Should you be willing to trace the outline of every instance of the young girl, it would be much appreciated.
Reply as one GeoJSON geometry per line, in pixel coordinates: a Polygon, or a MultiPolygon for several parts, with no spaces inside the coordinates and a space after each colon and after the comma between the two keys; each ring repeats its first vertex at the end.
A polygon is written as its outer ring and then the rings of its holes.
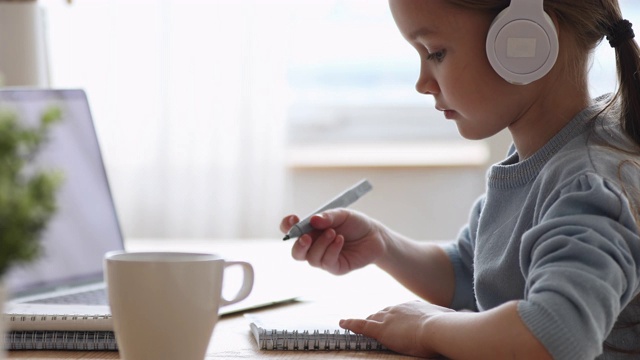
{"type": "MultiPolygon", "coordinates": [[[[489,168],[486,193],[473,205],[469,221],[453,244],[443,246],[410,240],[363,214],[347,209],[329,210],[312,218],[313,232],[300,237],[291,248],[293,257],[339,275],[373,263],[429,302],[412,302],[390,307],[366,318],[341,320],[341,327],[373,337],[397,352],[424,357],[441,355],[455,359],[547,358],[564,359],[616,359],[640,357],[640,302],[638,296],[640,279],[639,193],[640,187],[640,53],[629,22],[622,18],[617,0],[546,0],[544,6],[559,35],[558,58],[548,74],[526,85],[512,85],[496,73],[488,60],[485,44],[489,28],[496,15],[511,3],[507,0],[390,0],[390,8],[400,31],[421,57],[421,72],[415,89],[436,99],[436,107],[457,124],[460,133],[467,139],[485,139],[508,127],[514,142],[506,160],[489,168]],[[620,91],[592,100],[588,91],[587,76],[590,54],[604,36],[617,53],[620,91]]],[[[280,229],[286,233],[299,217],[293,215],[283,218],[280,229]]]]}

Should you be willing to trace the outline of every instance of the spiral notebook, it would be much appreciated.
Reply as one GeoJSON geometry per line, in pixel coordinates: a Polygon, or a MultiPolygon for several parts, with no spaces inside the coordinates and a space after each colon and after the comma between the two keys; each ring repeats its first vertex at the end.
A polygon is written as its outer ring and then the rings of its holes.
{"type": "Polygon", "coordinates": [[[278,317],[260,314],[251,313],[243,315],[250,321],[250,329],[260,350],[301,351],[389,351],[383,345],[374,339],[342,329],[338,325],[339,316],[326,315],[321,318],[309,315],[302,318],[301,322],[294,320],[301,318],[296,316],[278,317]],[[330,322],[326,319],[335,319],[330,322]]]}

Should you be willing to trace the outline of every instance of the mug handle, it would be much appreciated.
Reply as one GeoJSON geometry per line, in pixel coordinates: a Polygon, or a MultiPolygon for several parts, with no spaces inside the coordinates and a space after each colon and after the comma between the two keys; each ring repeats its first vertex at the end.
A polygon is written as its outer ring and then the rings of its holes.
{"type": "Polygon", "coordinates": [[[220,305],[223,306],[233,304],[243,300],[248,297],[251,292],[253,286],[254,280],[254,272],[253,267],[249,263],[241,261],[225,261],[225,269],[230,266],[238,266],[242,267],[243,271],[243,282],[242,286],[236,295],[232,299],[228,300],[222,296],[220,305]]]}

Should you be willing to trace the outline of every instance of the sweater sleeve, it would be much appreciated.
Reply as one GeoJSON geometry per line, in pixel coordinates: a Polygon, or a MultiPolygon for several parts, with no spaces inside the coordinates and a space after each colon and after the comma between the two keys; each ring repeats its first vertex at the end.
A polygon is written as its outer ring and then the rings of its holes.
{"type": "Polygon", "coordinates": [[[640,275],[640,241],[633,211],[628,202],[616,185],[594,174],[585,174],[555,192],[553,196],[545,200],[532,228],[523,235],[520,257],[522,271],[526,280],[525,297],[518,305],[519,314],[526,325],[556,359],[592,359],[602,352],[602,344],[611,330],[620,311],[637,294],[640,275]]]}
{"type": "Polygon", "coordinates": [[[470,310],[477,311],[473,281],[475,236],[477,230],[479,217],[484,203],[484,196],[477,200],[472,208],[469,223],[463,228],[458,236],[457,241],[451,244],[447,245],[444,249],[453,265],[455,278],[455,288],[454,297],[450,306],[453,310],[470,310]]]}

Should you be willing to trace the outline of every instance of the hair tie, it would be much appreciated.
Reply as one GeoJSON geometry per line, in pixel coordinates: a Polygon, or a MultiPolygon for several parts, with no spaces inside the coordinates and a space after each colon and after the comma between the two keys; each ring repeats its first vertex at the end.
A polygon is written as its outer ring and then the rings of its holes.
{"type": "Polygon", "coordinates": [[[632,28],[632,23],[624,19],[617,22],[612,26],[610,27],[609,34],[606,38],[612,48],[616,48],[624,42],[628,40],[633,39],[635,35],[632,28]]]}

